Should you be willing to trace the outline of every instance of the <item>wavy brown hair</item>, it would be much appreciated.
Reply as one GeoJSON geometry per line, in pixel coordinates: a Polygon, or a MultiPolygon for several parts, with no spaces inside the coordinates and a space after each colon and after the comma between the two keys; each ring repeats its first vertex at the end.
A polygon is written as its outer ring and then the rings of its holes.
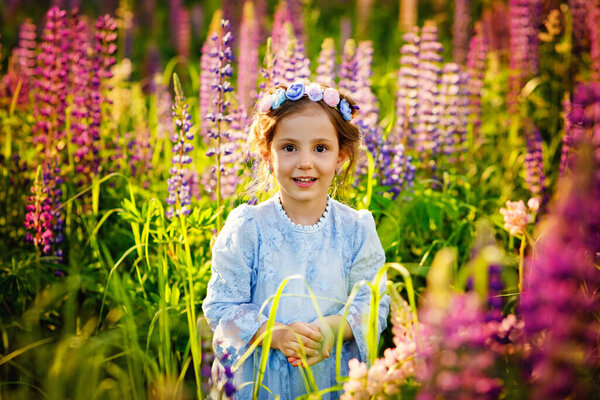
{"type": "MultiPolygon", "coordinates": [[[[333,194],[335,194],[338,188],[343,189],[355,166],[359,154],[362,138],[359,128],[353,122],[344,120],[339,110],[328,105],[322,100],[315,102],[311,101],[306,94],[301,98],[295,101],[286,100],[275,110],[271,109],[266,113],[259,113],[255,107],[253,122],[250,128],[248,143],[249,149],[259,161],[257,165],[253,179],[248,189],[250,195],[269,192],[273,185],[272,177],[264,156],[270,152],[271,144],[275,135],[277,126],[280,121],[290,115],[315,107],[319,107],[327,114],[337,133],[340,152],[348,158],[341,176],[336,174],[336,183],[333,194]]],[[[345,99],[353,110],[353,117],[357,109],[355,100],[340,92],[340,100],[345,99]]],[[[272,94],[279,88],[286,90],[287,85],[278,85],[268,89],[264,94],[272,94]]],[[[324,90],[329,87],[326,85],[321,85],[324,90]]]]}

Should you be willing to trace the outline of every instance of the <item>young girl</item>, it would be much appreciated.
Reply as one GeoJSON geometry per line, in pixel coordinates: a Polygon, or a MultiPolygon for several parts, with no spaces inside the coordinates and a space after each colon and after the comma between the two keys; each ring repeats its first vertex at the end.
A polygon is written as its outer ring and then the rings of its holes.
{"type": "MultiPolygon", "coordinates": [[[[213,347],[219,360],[233,366],[265,329],[272,302],[270,298],[286,278],[291,277],[279,301],[268,361],[262,384],[270,390],[260,389],[258,398],[290,400],[307,393],[300,367],[302,348],[320,391],[336,384],[334,339],[342,329],[344,340],[341,357],[342,375],[348,375],[348,361],[355,357],[365,362],[367,351],[365,338],[371,291],[365,284],[351,303],[346,304],[354,284],[362,280],[371,280],[384,263],[385,258],[371,213],[366,210],[357,211],[329,197],[328,192],[337,174],[344,182],[356,161],[361,138],[359,130],[351,121],[356,108],[354,102],[334,89],[317,84],[294,83],[288,87],[281,85],[269,89],[258,104],[250,135],[250,145],[260,154],[263,174],[272,176],[280,191],[268,200],[255,206],[241,205],[231,212],[213,247],[212,275],[202,309],[214,333],[213,347]],[[309,287],[317,300],[318,310],[311,297],[309,287]]],[[[258,369],[262,348],[258,347],[235,372],[236,400],[252,399],[252,382],[258,369]]],[[[389,300],[385,295],[379,306],[378,334],[385,329],[389,300]]],[[[324,393],[322,399],[338,399],[340,392],[324,393]]]]}

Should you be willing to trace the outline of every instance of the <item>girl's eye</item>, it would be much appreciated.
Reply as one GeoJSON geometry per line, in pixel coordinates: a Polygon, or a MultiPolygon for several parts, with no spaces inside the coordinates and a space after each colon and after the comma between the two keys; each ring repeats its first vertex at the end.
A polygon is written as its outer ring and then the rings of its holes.
{"type": "Polygon", "coordinates": [[[293,149],[295,149],[293,145],[291,145],[287,144],[289,145],[284,145],[282,149],[286,152],[291,152],[295,150],[293,149]]]}
{"type": "Polygon", "coordinates": [[[327,147],[323,145],[318,145],[315,147],[315,151],[321,153],[326,151],[327,149],[327,147]]]}

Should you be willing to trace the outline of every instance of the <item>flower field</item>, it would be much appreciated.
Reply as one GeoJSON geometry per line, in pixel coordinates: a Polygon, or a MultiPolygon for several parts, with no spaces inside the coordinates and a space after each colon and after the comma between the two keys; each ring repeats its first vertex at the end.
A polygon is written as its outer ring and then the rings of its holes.
{"type": "MultiPolygon", "coordinates": [[[[256,204],[271,197],[276,187],[253,193],[247,187],[260,168],[246,144],[255,104],[266,87],[298,81],[322,83],[350,94],[360,107],[353,120],[361,129],[364,141],[356,168],[345,187],[334,181],[332,196],[357,209],[371,210],[388,262],[371,283],[374,300],[381,297],[377,283],[385,271],[391,304],[388,325],[377,343],[377,315],[369,315],[367,361],[351,360],[349,377],[337,373],[337,387],[316,387],[309,368],[305,372],[308,399],[320,399],[337,390],[341,399],[598,399],[600,384],[600,0],[310,0],[182,1],[46,1],[6,0],[0,6],[0,399],[228,399],[238,390],[230,380],[235,366],[212,372],[212,334],[201,311],[211,273],[211,248],[230,211],[242,203],[256,204]]],[[[261,391],[261,374],[248,384],[261,391]]]]}

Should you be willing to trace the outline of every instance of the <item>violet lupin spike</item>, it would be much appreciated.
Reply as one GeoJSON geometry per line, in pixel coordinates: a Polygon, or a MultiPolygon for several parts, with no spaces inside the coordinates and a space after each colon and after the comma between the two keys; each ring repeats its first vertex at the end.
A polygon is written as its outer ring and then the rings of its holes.
{"type": "Polygon", "coordinates": [[[331,87],[335,87],[335,56],[336,58],[335,43],[333,38],[325,38],[321,45],[321,49],[317,63],[316,75],[315,82],[323,84],[331,87]]]}
{"type": "Polygon", "coordinates": [[[412,149],[414,141],[414,136],[416,131],[418,100],[418,85],[419,47],[420,41],[419,28],[415,26],[408,31],[403,37],[406,42],[401,48],[400,67],[398,73],[398,90],[396,102],[396,123],[394,129],[394,136],[397,140],[412,149]]]}
{"type": "MultiPolygon", "coordinates": [[[[212,36],[213,46],[211,53],[217,55],[218,61],[211,70],[213,74],[213,79],[211,87],[215,94],[214,99],[215,113],[210,113],[205,116],[210,125],[207,137],[212,140],[210,147],[206,154],[208,157],[215,157],[215,162],[212,168],[216,179],[216,187],[207,187],[207,190],[215,193],[217,204],[219,208],[223,197],[221,192],[222,184],[222,179],[226,174],[223,162],[223,156],[227,154],[227,148],[226,144],[230,141],[229,125],[232,121],[232,117],[228,113],[230,103],[228,93],[233,91],[230,81],[233,73],[232,63],[233,59],[233,53],[230,46],[232,35],[229,29],[229,22],[226,20],[222,20],[220,26],[219,33],[212,36]]],[[[219,218],[216,225],[220,225],[219,218]]]]}
{"type": "Polygon", "coordinates": [[[441,148],[439,124],[441,115],[439,88],[441,78],[442,46],[438,39],[438,29],[434,22],[428,20],[422,29],[419,51],[418,104],[418,115],[415,142],[416,151],[423,155],[422,160],[426,169],[435,170],[435,159],[441,148]]]}
{"type": "Polygon", "coordinates": [[[167,180],[169,195],[166,200],[168,207],[166,213],[166,217],[170,219],[182,215],[188,215],[191,211],[189,206],[191,203],[191,196],[189,184],[184,178],[187,169],[185,166],[191,163],[192,159],[189,155],[193,148],[192,143],[194,136],[190,129],[192,127],[191,116],[188,111],[189,106],[186,102],[177,75],[174,73],[175,97],[175,101],[172,114],[175,129],[171,135],[171,140],[173,144],[172,150],[173,154],[171,161],[173,165],[169,171],[171,177],[167,180]]]}
{"type": "Polygon", "coordinates": [[[349,39],[345,41],[339,72],[339,88],[344,90],[348,93],[355,93],[357,89],[356,80],[357,82],[358,64],[356,54],[356,43],[353,39],[349,39]]]}
{"type": "Polygon", "coordinates": [[[546,186],[543,161],[542,146],[542,138],[537,128],[532,122],[526,125],[526,132],[525,132],[527,148],[527,154],[525,159],[526,177],[526,181],[529,187],[532,197],[537,198],[541,200],[544,194],[546,186]]]}
{"type": "Polygon", "coordinates": [[[470,42],[467,64],[468,81],[467,88],[469,95],[469,107],[470,123],[472,124],[473,138],[474,142],[478,144],[481,140],[480,136],[481,122],[481,102],[482,92],[484,85],[484,77],[487,65],[486,60],[487,58],[488,44],[480,23],[475,23],[475,33],[470,42]]]}

